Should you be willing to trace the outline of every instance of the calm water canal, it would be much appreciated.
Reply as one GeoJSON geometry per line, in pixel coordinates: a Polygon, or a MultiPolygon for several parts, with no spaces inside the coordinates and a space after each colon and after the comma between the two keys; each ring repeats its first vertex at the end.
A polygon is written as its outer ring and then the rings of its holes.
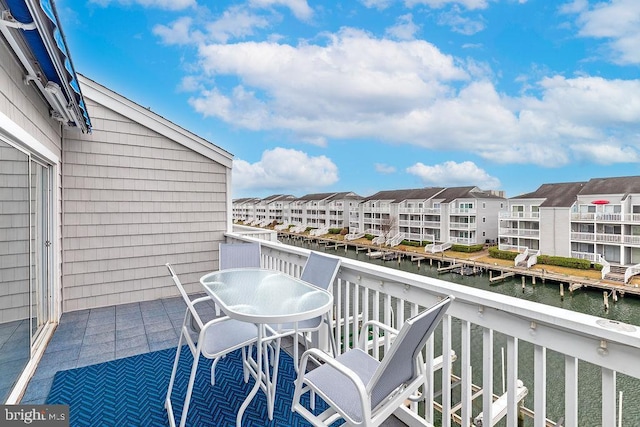
{"type": "MultiPolygon", "coordinates": [[[[370,260],[363,251],[358,253],[350,248],[346,253],[344,248],[325,250],[329,253],[445,280],[527,300],[640,326],[640,298],[630,296],[618,299],[617,303],[610,302],[609,311],[604,311],[602,291],[581,289],[570,295],[567,290],[564,300],[560,299],[559,288],[556,282],[538,283],[534,288],[529,280],[523,293],[520,277],[509,279],[502,283],[490,285],[488,273],[472,276],[464,276],[454,273],[437,274],[437,262],[432,266],[423,261],[419,268],[417,263],[409,260],[395,261],[370,260]]],[[[584,427],[594,427],[601,426],[601,371],[594,366],[584,362],[579,363],[579,426],[584,427]]],[[[564,357],[548,350],[547,355],[547,417],[555,422],[564,414],[564,357]]],[[[640,427],[640,380],[617,374],[617,390],[623,392],[622,406],[623,410],[622,427],[640,427]]],[[[519,377],[529,389],[529,394],[525,400],[525,407],[533,408],[533,345],[519,340],[519,377]]],[[[482,385],[482,331],[477,326],[472,332],[472,348],[479,349],[472,357],[474,384],[482,385]]],[[[502,371],[501,352],[503,347],[506,353],[506,338],[496,333],[494,337],[495,344],[494,353],[495,366],[494,393],[501,394],[502,389],[502,371]]],[[[324,250],[325,246],[284,239],[285,243],[320,251],[324,250]]],[[[460,331],[454,324],[453,339],[453,348],[459,347],[460,331]]],[[[481,411],[481,397],[474,404],[474,415],[481,411]]],[[[459,360],[454,365],[454,373],[460,373],[459,360]]],[[[532,421],[525,417],[524,426],[533,426],[532,421]]],[[[507,426],[503,420],[497,426],[507,426]]],[[[460,398],[454,395],[454,404],[460,398]]]]}

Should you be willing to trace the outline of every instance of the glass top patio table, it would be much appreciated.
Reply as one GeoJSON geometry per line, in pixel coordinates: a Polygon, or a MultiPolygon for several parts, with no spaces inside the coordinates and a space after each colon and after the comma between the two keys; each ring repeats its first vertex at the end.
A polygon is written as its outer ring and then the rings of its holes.
{"type": "Polygon", "coordinates": [[[243,413],[261,387],[267,396],[269,418],[273,419],[275,397],[281,334],[271,329],[271,334],[267,336],[267,325],[294,323],[319,316],[330,310],[334,297],[327,291],[304,281],[279,271],[255,268],[241,268],[221,270],[204,275],[200,281],[206,292],[220,307],[223,312],[231,318],[256,324],[258,328],[256,350],[255,369],[250,365],[249,370],[256,380],[255,385],[239,409],[236,420],[236,426],[241,427],[243,413]],[[263,359],[263,352],[268,359],[268,352],[262,347],[266,341],[276,339],[276,347],[273,374],[269,375],[269,362],[263,359]]]}
{"type": "Polygon", "coordinates": [[[207,274],[200,279],[205,290],[228,316],[240,320],[253,323],[266,323],[273,324],[295,322],[316,317],[321,315],[329,310],[333,301],[333,297],[330,293],[311,284],[289,275],[275,270],[247,268],[223,270],[207,274]]]}

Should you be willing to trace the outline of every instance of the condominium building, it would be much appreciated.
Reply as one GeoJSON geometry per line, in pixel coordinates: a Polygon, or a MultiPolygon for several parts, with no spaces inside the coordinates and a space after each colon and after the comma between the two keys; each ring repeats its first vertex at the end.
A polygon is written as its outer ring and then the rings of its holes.
{"type": "Polygon", "coordinates": [[[256,217],[255,209],[256,205],[260,200],[259,198],[247,197],[249,198],[244,198],[234,199],[232,203],[233,206],[232,211],[232,216],[234,221],[238,221],[249,222],[253,221],[256,217]]]}
{"type": "Polygon", "coordinates": [[[446,188],[438,187],[381,191],[363,200],[358,206],[360,219],[358,230],[378,236],[384,236],[390,239],[394,237],[421,242],[427,241],[471,245],[496,241],[498,237],[498,213],[506,207],[506,200],[501,192],[484,191],[474,186],[446,188]]]}
{"type": "Polygon", "coordinates": [[[255,221],[259,220],[263,223],[284,222],[285,211],[291,201],[297,199],[292,195],[275,194],[259,200],[256,202],[254,207],[255,211],[255,221]]]}
{"type": "Polygon", "coordinates": [[[536,191],[508,199],[508,211],[501,214],[500,221],[500,249],[521,251],[526,248],[540,250],[540,254],[588,259],[594,262],[600,262],[599,256],[609,263],[628,266],[640,263],[640,176],[630,177],[596,178],[583,182],[543,184],[536,191]]]}
{"type": "Polygon", "coordinates": [[[338,192],[336,193],[318,193],[305,195],[288,203],[288,209],[285,210],[284,222],[297,225],[304,225],[315,228],[341,228],[349,226],[350,218],[350,210],[359,203],[362,197],[352,192],[338,192]]]}

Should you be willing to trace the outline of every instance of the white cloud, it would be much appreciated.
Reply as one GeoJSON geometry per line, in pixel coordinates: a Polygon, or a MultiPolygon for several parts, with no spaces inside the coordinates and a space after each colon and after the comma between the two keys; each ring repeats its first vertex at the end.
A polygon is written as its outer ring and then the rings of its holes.
{"type": "Polygon", "coordinates": [[[156,25],[152,30],[155,35],[159,37],[164,44],[173,45],[183,45],[195,43],[202,41],[202,33],[198,31],[192,32],[191,28],[192,24],[192,18],[188,17],[182,17],[172,22],[169,26],[161,25],[156,25]]]}
{"type": "Polygon", "coordinates": [[[604,144],[575,145],[571,147],[574,152],[594,163],[604,165],[609,165],[617,163],[635,163],[640,161],[640,155],[637,148],[626,146],[622,146],[603,143],[604,144]]]}
{"type": "Polygon", "coordinates": [[[89,0],[90,3],[94,3],[99,5],[105,7],[112,3],[118,3],[124,5],[137,5],[148,8],[155,8],[169,10],[181,10],[196,6],[196,0],[89,0]]]}
{"type": "Polygon", "coordinates": [[[419,30],[419,26],[413,22],[413,18],[411,14],[406,14],[398,17],[396,25],[386,29],[385,33],[395,39],[400,40],[410,40],[414,39],[415,35],[419,30]]]}
{"type": "Polygon", "coordinates": [[[578,0],[562,7],[561,12],[577,14],[577,23],[580,27],[579,35],[583,37],[599,38],[608,40],[608,46],[613,56],[612,60],[617,63],[624,64],[640,64],[640,23],[640,2],[636,0],[612,0],[606,3],[599,2],[590,7],[586,1],[578,0]]]}
{"type": "Polygon", "coordinates": [[[242,38],[253,35],[255,29],[263,29],[269,27],[269,21],[264,17],[257,15],[242,7],[231,7],[223,13],[221,17],[207,25],[207,29],[212,40],[219,42],[225,43],[232,38],[242,38]]]}
{"type": "MultiPolygon", "coordinates": [[[[230,45],[210,44],[200,48],[202,74],[209,76],[237,76],[243,84],[225,96],[225,103],[235,107],[224,120],[244,124],[247,113],[256,116],[246,109],[248,96],[253,97],[253,107],[264,110],[269,114],[258,114],[266,120],[251,123],[254,129],[282,128],[292,130],[305,136],[350,137],[356,134],[369,135],[376,123],[383,122],[389,117],[406,115],[422,103],[431,101],[451,91],[443,82],[468,78],[467,74],[455,64],[452,57],[441,53],[432,45],[423,41],[396,42],[385,39],[376,39],[361,31],[344,28],[339,34],[330,35],[328,45],[315,45],[304,43],[297,46],[264,42],[260,43],[250,42],[230,45]],[[241,100],[235,98],[238,93],[244,94],[241,100]]],[[[208,91],[201,94],[194,102],[200,112],[206,115],[218,116],[219,91],[208,91]],[[218,99],[213,104],[209,98],[213,95],[218,99]]]]}
{"type": "Polygon", "coordinates": [[[332,185],[338,181],[338,170],[336,165],[326,156],[311,157],[302,151],[278,147],[271,150],[264,151],[260,160],[252,164],[246,161],[238,159],[233,161],[232,178],[234,191],[239,190],[263,190],[282,191],[289,190],[298,192],[302,190],[310,191],[332,185]]]}
{"type": "Polygon", "coordinates": [[[427,185],[456,187],[457,186],[473,185],[485,190],[500,188],[501,184],[497,178],[491,176],[485,171],[472,162],[468,161],[457,163],[453,161],[448,161],[441,164],[429,166],[419,162],[411,166],[406,169],[407,173],[417,176],[427,185]]]}
{"type": "Polygon", "coordinates": [[[370,8],[374,8],[380,10],[384,10],[389,7],[390,7],[394,0],[360,0],[360,1],[365,7],[370,8]]]}
{"type": "Polygon", "coordinates": [[[481,19],[482,18],[473,19],[463,16],[458,7],[454,7],[450,10],[439,15],[438,24],[449,26],[454,31],[466,35],[472,35],[484,30],[485,26],[481,19]]]}
{"type": "Polygon", "coordinates": [[[197,77],[193,76],[185,76],[181,81],[177,90],[187,92],[193,92],[203,88],[197,77]]]}
{"type": "Polygon", "coordinates": [[[417,5],[425,5],[435,9],[442,8],[449,5],[460,5],[467,9],[471,10],[480,9],[485,9],[488,5],[488,0],[405,0],[405,4],[409,7],[417,5]]]}
{"type": "Polygon", "coordinates": [[[230,44],[202,44],[199,50],[201,72],[189,82],[201,82],[190,103],[198,113],[214,117],[236,126],[254,130],[284,131],[300,141],[322,146],[332,139],[352,139],[373,138],[395,144],[410,144],[430,149],[470,152],[499,163],[528,163],[551,167],[561,166],[594,152],[581,147],[606,143],[612,146],[640,147],[640,80],[609,80],[599,77],[583,76],[572,78],[553,76],[526,82],[529,95],[511,97],[497,91],[491,80],[495,78],[487,64],[456,60],[423,40],[399,41],[376,38],[362,31],[346,28],[335,34],[328,34],[328,43],[290,45],[271,42],[250,42],[230,44]],[[219,77],[231,77],[238,82],[233,88],[214,85],[219,77]]]}
{"type": "Polygon", "coordinates": [[[376,172],[383,174],[392,174],[396,172],[396,168],[392,166],[384,164],[379,163],[375,163],[374,166],[376,172]]]}
{"type": "Polygon", "coordinates": [[[283,6],[291,10],[291,11],[299,20],[307,21],[313,17],[313,9],[308,4],[306,0],[249,0],[250,5],[254,7],[269,8],[276,6],[283,6]]]}

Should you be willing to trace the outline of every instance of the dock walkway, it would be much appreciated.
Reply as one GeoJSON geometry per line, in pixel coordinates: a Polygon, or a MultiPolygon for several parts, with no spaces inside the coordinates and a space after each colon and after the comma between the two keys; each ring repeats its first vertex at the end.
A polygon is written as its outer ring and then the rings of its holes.
{"type": "Polygon", "coordinates": [[[519,276],[523,281],[523,287],[526,279],[534,284],[550,282],[559,283],[563,293],[564,285],[571,292],[580,289],[592,288],[623,296],[627,294],[640,296],[640,288],[636,285],[625,284],[618,282],[591,278],[579,275],[578,269],[575,275],[552,272],[552,266],[547,269],[531,268],[501,265],[480,261],[481,256],[466,258],[457,258],[448,256],[444,253],[435,254],[415,251],[402,249],[398,247],[388,247],[363,243],[362,240],[345,241],[319,236],[308,236],[279,230],[278,236],[287,239],[303,239],[307,242],[330,249],[340,250],[344,248],[345,252],[350,248],[358,252],[364,251],[369,252],[380,251],[392,255],[388,257],[398,262],[406,260],[419,263],[427,262],[431,265],[437,265],[439,273],[459,267],[465,272],[467,267],[475,271],[489,271],[491,283],[495,283],[519,276]]]}

